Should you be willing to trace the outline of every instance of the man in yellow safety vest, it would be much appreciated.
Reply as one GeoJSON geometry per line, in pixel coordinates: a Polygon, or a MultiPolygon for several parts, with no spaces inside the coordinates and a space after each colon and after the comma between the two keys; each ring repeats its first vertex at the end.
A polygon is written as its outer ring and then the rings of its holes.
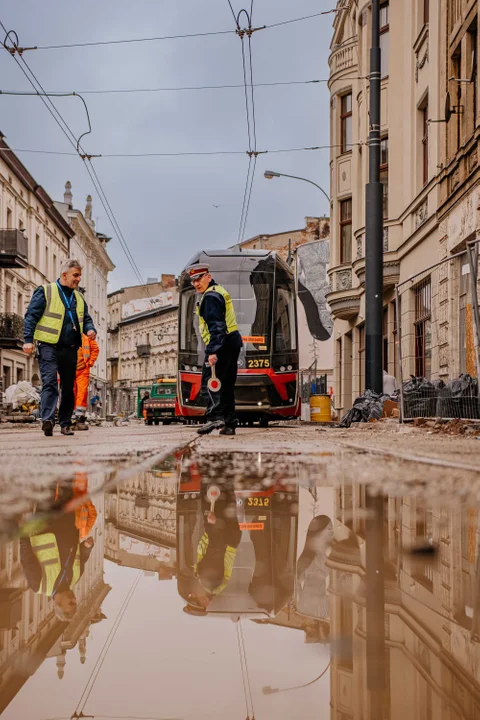
{"type": "Polygon", "coordinates": [[[207,398],[207,408],[206,417],[208,422],[198,430],[198,434],[207,434],[219,427],[221,435],[235,435],[236,422],[234,389],[238,370],[238,360],[242,344],[242,338],[239,332],[233,303],[227,290],[214,281],[209,271],[209,265],[197,264],[187,270],[192,284],[201,297],[196,309],[201,337],[205,345],[205,359],[202,376],[202,391],[207,398]],[[208,389],[208,382],[211,377],[213,365],[215,366],[216,374],[221,384],[221,389],[215,393],[208,389]]]}
{"type": "Polygon", "coordinates": [[[77,352],[82,343],[82,333],[95,341],[96,331],[86,303],[78,289],[82,274],[82,268],[78,260],[68,260],[62,265],[60,278],[55,282],[38,287],[34,292],[25,316],[23,351],[31,356],[35,349],[35,341],[38,345],[38,359],[42,382],[41,404],[42,420],[42,429],[46,436],[52,436],[59,391],[57,380],[57,373],[60,378],[61,399],[58,416],[62,435],[74,435],[71,427],[74,404],[74,387],[77,363],[77,352]]]}
{"type": "Polygon", "coordinates": [[[20,558],[28,586],[36,593],[53,599],[55,613],[58,619],[65,621],[71,619],[76,612],[77,604],[73,589],[82,575],[94,545],[93,537],[85,535],[91,531],[96,519],[96,511],[85,490],[85,502],[81,506],[82,492],[75,487],[77,478],[73,484],[59,485],[56,490],[55,499],[43,519],[41,515],[30,518],[29,529],[24,527],[20,541],[20,558]],[[91,514],[89,518],[83,517],[87,513],[91,514]]]}

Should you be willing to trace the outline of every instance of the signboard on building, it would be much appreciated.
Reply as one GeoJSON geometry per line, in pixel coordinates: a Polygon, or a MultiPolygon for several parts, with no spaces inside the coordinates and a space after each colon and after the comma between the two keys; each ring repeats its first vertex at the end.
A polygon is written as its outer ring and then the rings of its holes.
{"type": "Polygon", "coordinates": [[[172,291],[166,291],[150,298],[135,299],[122,305],[122,319],[128,318],[137,314],[170,306],[172,306],[174,301],[174,296],[172,291]]]}

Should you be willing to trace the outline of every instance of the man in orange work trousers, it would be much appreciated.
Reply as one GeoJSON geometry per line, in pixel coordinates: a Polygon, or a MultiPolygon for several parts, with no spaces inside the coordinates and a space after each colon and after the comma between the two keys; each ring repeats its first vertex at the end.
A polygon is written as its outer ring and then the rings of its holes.
{"type": "Polygon", "coordinates": [[[88,430],[88,426],[86,423],[86,416],[88,397],[90,370],[93,366],[99,354],[99,347],[96,341],[83,334],[82,337],[82,344],[78,351],[75,385],[75,409],[74,413],[76,421],[73,427],[76,430],[88,430]]]}

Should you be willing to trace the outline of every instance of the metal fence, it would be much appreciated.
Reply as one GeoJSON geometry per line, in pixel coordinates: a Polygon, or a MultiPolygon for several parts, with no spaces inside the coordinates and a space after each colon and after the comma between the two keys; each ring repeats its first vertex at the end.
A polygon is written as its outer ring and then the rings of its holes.
{"type": "Polygon", "coordinates": [[[421,417],[480,419],[480,403],[478,381],[480,363],[478,339],[480,334],[479,301],[480,294],[479,277],[479,240],[468,244],[465,251],[455,254],[411,277],[397,286],[395,305],[395,329],[399,371],[401,416],[403,420],[421,417]]]}

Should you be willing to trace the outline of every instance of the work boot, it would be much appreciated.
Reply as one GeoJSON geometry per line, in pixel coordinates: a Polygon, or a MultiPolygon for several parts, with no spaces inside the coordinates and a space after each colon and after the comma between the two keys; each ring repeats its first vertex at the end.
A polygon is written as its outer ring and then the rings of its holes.
{"type": "Polygon", "coordinates": [[[61,433],[62,435],[73,436],[74,434],[74,432],[70,426],[66,426],[61,428],[61,433]]]}
{"type": "Polygon", "coordinates": [[[76,422],[74,427],[72,429],[79,431],[85,431],[89,429],[88,423],[80,421],[78,422],[76,422]]]}
{"type": "Polygon", "coordinates": [[[225,428],[221,429],[219,434],[222,435],[228,436],[232,436],[236,435],[236,431],[234,427],[223,427],[225,428]]]}
{"type": "Polygon", "coordinates": [[[213,430],[223,428],[224,426],[224,420],[215,420],[206,423],[200,427],[196,432],[200,435],[206,435],[212,432],[213,430]]]}
{"type": "Polygon", "coordinates": [[[53,435],[53,422],[49,420],[45,420],[42,424],[42,431],[44,432],[45,436],[50,437],[53,435]]]}

